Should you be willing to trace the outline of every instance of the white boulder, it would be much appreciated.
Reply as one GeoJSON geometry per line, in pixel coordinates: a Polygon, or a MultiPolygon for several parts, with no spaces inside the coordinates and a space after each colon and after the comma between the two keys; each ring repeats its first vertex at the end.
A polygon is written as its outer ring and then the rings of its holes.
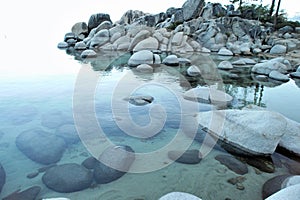
{"type": "Polygon", "coordinates": [[[238,110],[222,110],[218,111],[212,111],[198,114],[198,121],[201,126],[208,128],[210,132],[223,141],[246,152],[250,154],[257,155],[269,155],[273,154],[276,148],[284,134],[286,130],[287,123],[284,117],[278,113],[267,111],[260,111],[238,110]]]}
{"type": "Polygon", "coordinates": [[[233,69],[233,67],[231,63],[232,62],[227,61],[223,61],[218,65],[218,69],[228,70],[233,69]]]}
{"type": "Polygon", "coordinates": [[[158,50],[159,44],[158,40],[157,39],[153,37],[149,37],[149,38],[143,40],[136,45],[133,50],[134,52],[144,50],[158,50]]]}
{"type": "Polygon", "coordinates": [[[283,189],[276,193],[272,195],[266,199],[264,200],[295,200],[299,199],[300,195],[300,184],[296,184],[298,185],[291,186],[283,189]]]}
{"type": "Polygon", "coordinates": [[[284,134],[280,141],[279,146],[285,149],[300,156],[300,123],[294,121],[290,119],[286,118],[287,126],[284,134]]]}
{"type": "Polygon", "coordinates": [[[177,56],[175,55],[170,55],[168,56],[163,60],[163,64],[171,66],[177,66],[179,65],[179,61],[177,56]]]}
{"type": "Polygon", "coordinates": [[[193,77],[201,75],[201,71],[200,71],[199,67],[198,67],[194,65],[190,66],[187,70],[187,75],[193,77]]]}
{"type": "Polygon", "coordinates": [[[289,77],[288,76],[281,73],[277,71],[271,71],[269,75],[269,77],[275,80],[286,82],[289,81],[289,77]]]}
{"type": "Polygon", "coordinates": [[[233,55],[232,51],[228,50],[228,49],[224,47],[220,49],[218,53],[218,55],[223,56],[233,56],[233,55]]]}
{"type": "Polygon", "coordinates": [[[287,51],[287,47],[283,45],[278,44],[274,46],[273,46],[270,51],[270,54],[285,54],[287,51]]]}
{"type": "Polygon", "coordinates": [[[137,52],[132,55],[128,61],[128,65],[131,66],[137,66],[141,64],[153,64],[154,62],[153,57],[153,53],[151,51],[147,50],[144,50],[137,52]]]}

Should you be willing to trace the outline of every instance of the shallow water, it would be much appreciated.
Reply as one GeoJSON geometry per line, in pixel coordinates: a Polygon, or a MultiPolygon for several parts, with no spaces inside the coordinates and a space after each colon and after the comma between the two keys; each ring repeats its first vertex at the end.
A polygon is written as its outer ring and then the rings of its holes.
{"type": "MultiPolygon", "coordinates": [[[[171,142],[177,133],[183,116],[210,110],[215,108],[207,105],[195,103],[182,99],[182,93],[192,87],[212,85],[223,89],[234,97],[234,103],[228,108],[241,108],[249,104],[253,104],[281,113],[287,117],[300,122],[300,90],[294,80],[280,85],[274,84],[265,84],[254,81],[249,73],[249,68],[243,68],[235,71],[242,79],[234,80],[228,78],[227,72],[217,71],[213,66],[219,62],[217,57],[199,54],[193,55],[184,55],[210,75],[198,78],[191,78],[184,75],[187,66],[173,67],[156,67],[154,74],[143,74],[124,65],[130,54],[116,54],[100,56],[97,61],[85,62],[76,61],[70,56],[58,52],[60,58],[57,62],[65,63],[63,69],[56,66],[57,73],[52,75],[22,76],[15,77],[1,75],[0,84],[0,152],[1,162],[6,172],[6,182],[0,195],[2,198],[19,189],[23,190],[36,185],[42,188],[38,198],[63,196],[73,199],[157,199],[168,192],[179,191],[191,193],[206,200],[213,199],[260,199],[262,186],[264,182],[270,178],[280,174],[288,173],[288,168],[282,164],[290,162],[288,158],[279,154],[273,155],[276,162],[276,171],[272,174],[260,172],[248,164],[249,173],[243,176],[247,179],[242,183],[245,189],[240,190],[226,180],[239,176],[214,159],[217,154],[228,154],[220,148],[213,149],[198,165],[189,165],[172,162],[163,158],[161,166],[155,168],[150,161],[144,160],[138,162],[145,166],[150,166],[147,173],[128,173],[118,180],[108,184],[98,185],[80,192],[61,194],[50,190],[41,181],[42,173],[30,180],[26,176],[44,166],[28,159],[15,145],[16,138],[21,132],[31,129],[40,128],[50,133],[55,133],[60,126],[74,123],[74,117],[82,112],[95,111],[92,115],[91,121],[96,120],[98,124],[92,124],[89,128],[99,125],[105,134],[105,138],[99,138],[95,143],[108,139],[115,144],[129,145],[137,152],[146,154],[158,151],[171,142]],[[154,97],[154,101],[150,104],[143,106],[134,106],[123,99],[130,95],[150,95],[154,97]],[[156,120],[153,128],[158,130],[156,134],[149,138],[138,138],[139,134],[147,133],[146,129],[141,128],[152,121],[156,120]],[[144,131],[136,132],[133,137],[127,134],[132,128],[133,121],[144,131]],[[79,112],[73,112],[76,105],[76,101],[92,107],[79,107],[79,112]],[[84,101],[90,89],[92,95],[90,101],[84,101]],[[157,123],[166,120],[160,128],[157,123]],[[150,117],[151,109],[155,110],[150,117]],[[79,97],[84,99],[75,99],[79,97]]],[[[71,163],[80,163],[90,155],[89,149],[80,142],[76,144],[69,145],[58,164],[71,163]]],[[[191,149],[197,149],[201,148],[201,143],[191,141],[191,149]]],[[[182,136],[182,141],[189,139],[182,136]]],[[[176,149],[185,148],[178,145],[176,149]]],[[[137,169],[142,166],[132,166],[137,169]]]]}

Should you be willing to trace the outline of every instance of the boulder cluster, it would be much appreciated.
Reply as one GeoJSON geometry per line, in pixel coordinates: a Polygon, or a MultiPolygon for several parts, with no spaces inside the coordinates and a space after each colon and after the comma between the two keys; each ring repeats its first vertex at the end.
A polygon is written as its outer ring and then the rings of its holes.
{"type": "Polygon", "coordinates": [[[141,11],[128,10],[119,21],[112,23],[109,15],[101,13],[95,14],[91,16],[88,22],[78,22],[71,28],[71,32],[66,34],[63,42],[58,44],[58,48],[68,48],[69,52],[80,51],[83,58],[96,56],[93,51],[105,50],[103,51],[128,51],[151,50],[159,50],[165,52],[179,52],[183,53],[190,52],[217,52],[221,50],[226,50],[226,55],[250,55],[263,53],[278,54],[283,54],[300,48],[299,33],[290,26],[283,27],[279,31],[274,32],[272,24],[263,24],[259,21],[253,19],[253,14],[244,16],[231,5],[224,8],[220,3],[209,3],[205,4],[204,0],[187,0],[181,8],[170,7],[166,12],[162,12],[158,14],[148,14],[141,11]]]}

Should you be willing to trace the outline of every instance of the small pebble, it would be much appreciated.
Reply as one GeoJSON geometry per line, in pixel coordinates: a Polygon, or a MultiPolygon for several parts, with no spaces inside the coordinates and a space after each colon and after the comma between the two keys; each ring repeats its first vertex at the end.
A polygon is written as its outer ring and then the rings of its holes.
{"type": "Polygon", "coordinates": [[[245,188],[241,183],[237,183],[236,186],[237,189],[240,190],[244,190],[245,188]]]}

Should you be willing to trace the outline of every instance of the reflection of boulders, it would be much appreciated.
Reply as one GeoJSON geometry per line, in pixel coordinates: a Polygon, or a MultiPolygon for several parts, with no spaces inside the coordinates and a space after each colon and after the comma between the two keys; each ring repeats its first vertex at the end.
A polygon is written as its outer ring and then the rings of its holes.
{"type": "Polygon", "coordinates": [[[69,163],[71,164],[66,164],[55,166],[51,168],[46,171],[42,178],[43,183],[49,188],[53,190],[58,192],[62,192],[66,193],[80,191],[90,187],[91,184],[93,180],[93,176],[91,172],[89,170],[82,166],[77,164],[69,163]]]}
{"type": "Polygon", "coordinates": [[[24,153],[26,156],[32,160],[42,164],[50,164],[58,162],[61,158],[66,147],[64,140],[62,138],[58,137],[53,134],[46,132],[40,129],[34,129],[26,131],[25,131],[19,134],[16,139],[16,145],[20,151],[24,153]]]}
{"type": "Polygon", "coordinates": [[[22,191],[19,189],[11,194],[3,198],[3,200],[35,200],[40,192],[41,191],[41,187],[38,186],[34,186],[22,191]]]}

